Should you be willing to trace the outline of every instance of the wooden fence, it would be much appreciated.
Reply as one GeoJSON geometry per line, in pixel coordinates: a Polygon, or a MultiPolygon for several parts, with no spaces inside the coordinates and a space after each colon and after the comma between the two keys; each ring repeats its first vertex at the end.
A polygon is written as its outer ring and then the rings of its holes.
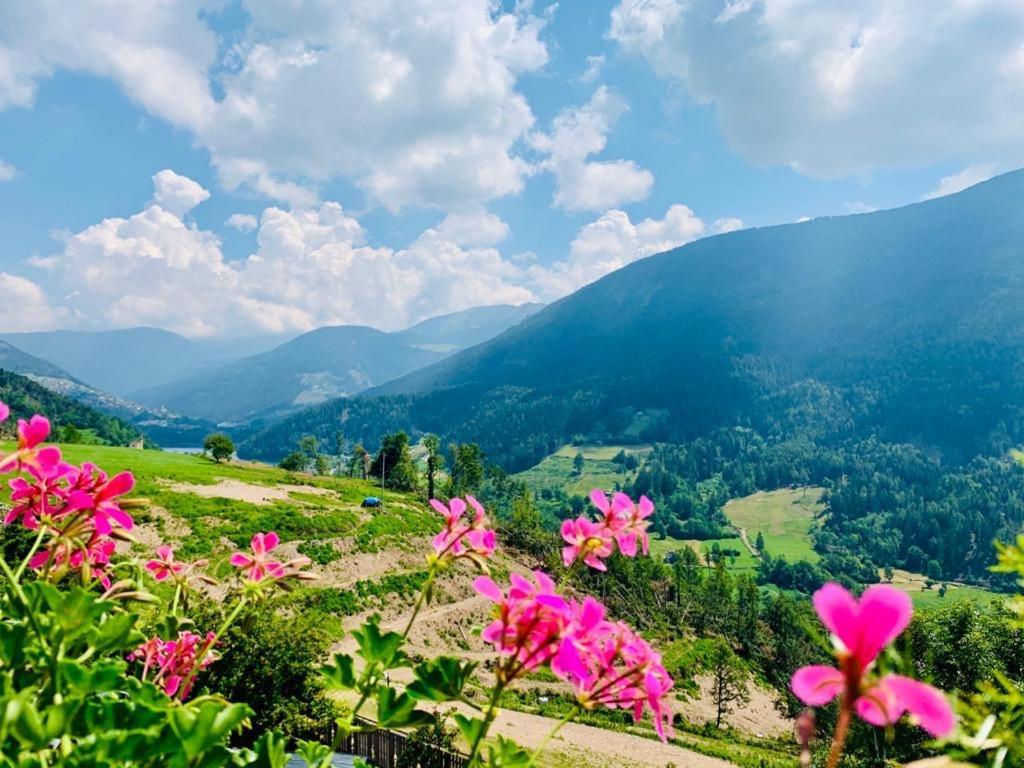
{"type": "MultiPolygon", "coordinates": [[[[342,742],[341,751],[361,757],[376,768],[396,768],[399,759],[410,740],[408,736],[399,732],[380,730],[379,731],[359,732],[350,735],[342,742]]],[[[416,764],[406,764],[413,768],[466,768],[468,761],[464,755],[434,748],[429,755],[423,756],[416,764]]]]}

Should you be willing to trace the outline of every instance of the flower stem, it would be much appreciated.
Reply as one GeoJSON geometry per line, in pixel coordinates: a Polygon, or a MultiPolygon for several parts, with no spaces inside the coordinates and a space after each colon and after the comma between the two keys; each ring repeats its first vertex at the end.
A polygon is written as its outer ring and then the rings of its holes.
{"type": "Polygon", "coordinates": [[[498,713],[498,702],[505,686],[499,677],[489,701],[487,710],[484,717],[483,725],[477,733],[472,743],[466,765],[470,768],[478,764],[478,760],[480,749],[485,738],[498,713]]]}
{"type": "Polygon", "coordinates": [[[46,532],[46,525],[40,524],[38,533],[28,553],[14,573],[14,578],[20,581],[21,577],[27,568],[30,562],[40,547],[46,532]]]}
{"type": "Polygon", "coordinates": [[[531,768],[542,753],[547,744],[557,735],[559,731],[579,713],[579,707],[573,707],[566,716],[559,721],[548,733],[534,751],[530,755],[526,768],[531,768]]]}
{"type": "Polygon", "coordinates": [[[20,584],[18,577],[11,570],[5,559],[0,555],[0,570],[6,578],[14,595],[21,604],[32,627],[39,639],[40,644],[46,653],[50,653],[50,649],[48,641],[39,624],[33,608],[23,590],[20,584]]]}
{"type": "Polygon", "coordinates": [[[437,566],[433,564],[415,602],[412,614],[408,620],[402,632],[402,637],[407,638],[419,613],[426,603],[427,596],[436,578],[437,572],[437,566]]]}
{"type": "Polygon", "coordinates": [[[851,718],[851,711],[852,703],[849,697],[844,695],[841,705],[833,740],[827,764],[827,768],[837,768],[841,759],[848,734],[851,718]]]}

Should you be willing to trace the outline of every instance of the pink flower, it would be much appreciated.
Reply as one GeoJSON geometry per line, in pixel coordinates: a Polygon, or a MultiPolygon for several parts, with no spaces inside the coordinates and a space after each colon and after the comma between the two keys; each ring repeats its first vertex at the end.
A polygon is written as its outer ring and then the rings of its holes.
{"type": "Polygon", "coordinates": [[[108,566],[115,551],[116,543],[111,539],[95,534],[84,546],[80,543],[58,538],[47,548],[37,552],[29,562],[29,567],[37,571],[47,567],[54,569],[56,573],[65,573],[69,570],[78,570],[83,582],[88,583],[94,578],[108,590],[111,585],[108,573],[108,566]]]}
{"type": "Polygon", "coordinates": [[[271,559],[268,554],[279,545],[279,536],[273,532],[267,533],[256,533],[251,540],[252,555],[241,552],[234,553],[230,559],[231,564],[243,572],[246,579],[252,582],[259,582],[267,578],[274,579],[282,578],[284,574],[284,566],[281,562],[271,559]]]}
{"type": "Polygon", "coordinates": [[[648,554],[649,548],[649,537],[647,530],[649,523],[648,519],[653,515],[654,505],[647,496],[641,496],[639,502],[635,504],[629,497],[622,493],[616,493],[613,498],[612,506],[613,515],[616,519],[614,531],[614,536],[621,553],[628,557],[636,557],[638,540],[644,555],[648,554]]]}
{"type": "Polygon", "coordinates": [[[213,632],[208,632],[205,638],[190,631],[181,631],[177,639],[165,641],[158,637],[152,637],[127,656],[129,661],[142,661],[143,667],[140,676],[142,680],[149,680],[162,688],[167,695],[182,700],[186,699],[191,691],[196,675],[199,671],[208,667],[215,659],[212,649],[218,640],[213,632]]]}
{"type": "Polygon", "coordinates": [[[157,558],[151,559],[146,563],[145,568],[152,573],[155,580],[160,581],[164,581],[168,579],[174,579],[185,570],[186,565],[175,561],[174,553],[171,547],[165,544],[156,549],[157,558]]]}
{"type": "Polygon", "coordinates": [[[535,571],[533,582],[517,574],[511,575],[509,591],[505,594],[493,580],[485,576],[478,577],[474,582],[474,590],[495,604],[494,619],[483,631],[481,637],[510,661],[498,670],[506,683],[524,672],[545,664],[556,654],[571,617],[569,606],[555,591],[554,581],[542,571],[535,571]]]}
{"type": "Polygon", "coordinates": [[[562,551],[564,564],[568,567],[577,560],[581,560],[587,565],[599,571],[607,570],[602,560],[614,552],[614,535],[608,527],[602,524],[593,522],[584,517],[574,520],[567,520],[562,523],[561,534],[566,544],[562,551]]]}
{"type": "Polygon", "coordinates": [[[929,685],[895,674],[872,680],[870,673],[878,654],[908,626],[912,613],[912,603],[906,594],[888,585],[875,585],[867,589],[859,600],[838,584],[830,583],[818,590],[812,600],[822,622],[833,636],[838,668],[819,665],[803,667],[792,676],[791,688],[796,696],[810,706],[824,705],[842,694],[844,707],[850,707],[864,720],[875,725],[889,725],[907,713],[932,735],[938,737],[946,735],[955,727],[955,716],[943,693],[929,685]]]}
{"type": "Polygon", "coordinates": [[[5,421],[9,417],[10,411],[8,406],[0,400],[0,422],[5,421]]]}
{"type": "Polygon", "coordinates": [[[571,609],[572,617],[551,665],[552,672],[575,686],[577,700],[586,710],[601,706],[631,710],[637,722],[641,719],[646,708],[652,712],[656,731],[663,740],[667,740],[671,727],[671,708],[667,696],[674,683],[661,663],[660,656],[638,635],[625,624],[606,621],[604,605],[589,596],[581,603],[573,603],[571,609]]]}
{"type": "Polygon", "coordinates": [[[62,462],[46,468],[31,465],[26,467],[34,482],[22,477],[14,478],[8,482],[12,492],[11,499],[15,504],[4,518],[4,525],[9,525],[20,517],[25,527],[34,530],[38,529],[41,518],[51,518],[59,516],[65,511],[66,491],[62,481],[71,469],[70,465],[62,462]]]}
{"type": "Polygon", "coordinates": [[[70,477],[71,483],[67,496],[68,507],[78,510],[89,510],[92,514],[92,524],[100,534],[109,535],[117,527],[127,531],[133,528],[133,519],[119,505],[116,500],[120,496],[127,494],[133,489],[135,483],[133,475],[129,472],[123,472],[109,479],[107,474],[91,463],[85,462],[80,469],[73,469],[70,477]]]}
{"type": "Polygon", "coordinates": [[[0,459],[0,474],[30,467],[35,467],[44,473],[60,462],[61,455],[58,448],[52,446],[40,448],[39,445],[50,435],[50,421],[37,413],[29,420],[19,420],[17,427],[18,440],[17,449],[12,453],[0,459]]]}
{"type": "Polygon", "coordinates": [[[444,519],[444,529],[433,538],[432,545],[437,558],[457,558],[472,555],[486,559],[492,556],[496,547],[496,533],[487,527],[486,513],[482,505],[472,495],[466,495],[465,500],[457,497],[451,499],[448,505],[436,499],[431,499],[430,504],[444,519]],[[475,510],[471,521],[466,518],[467,504],[475,510]]]}

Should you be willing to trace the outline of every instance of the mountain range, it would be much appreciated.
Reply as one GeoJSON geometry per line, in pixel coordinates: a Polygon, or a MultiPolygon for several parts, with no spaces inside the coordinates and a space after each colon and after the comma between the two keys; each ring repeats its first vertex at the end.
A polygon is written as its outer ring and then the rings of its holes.
{"type": "Polygon", "coordinates": [[[247,434],[253,424],[264,424],[280,416],[335,397],[351,395],[437,361],[455,351],[489,339],[537,311],[540,305],[478,307],[425,320],[403,331],[387,333],[363,326],[323,327],[276,345],[274,337],[193,341],[161,329],[139,328],[99,332],[61,331],[9,334],[0,343],[0,367],[27,375],[47,388],[139,425],[165,445],[195,444],[196,435],[220,425],[232,427],[238,436],[247,434]]]}
{"type": "Polygon", "coordinates": [[[740,231],[711,237],[636,262],[551,305],[496,338],[349,399],[305,410],[256,434],[240,447],[244,454],[264,458],[280,457],[304,433],[332,439],[339,430],[348,438],[375,444],[381,433],[398,428],[480,442],[491,458],[511,469],[527,467],[576,434],[593,439],[683,441],[727,425],[750,425],[780,437],[795,422],[827,407],[831,421],[813,429],[878,434],[890,440],[915,442],[947,461],[969,458],[988,444],[997,430],[1017,435],[1022,429],[1024,350],[1024,173],[1018,170],[950,196],[893,210],[740,231]]]}

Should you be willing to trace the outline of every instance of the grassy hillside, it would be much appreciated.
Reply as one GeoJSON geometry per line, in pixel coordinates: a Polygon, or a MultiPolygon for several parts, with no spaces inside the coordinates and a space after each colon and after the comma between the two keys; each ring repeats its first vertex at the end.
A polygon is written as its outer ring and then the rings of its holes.
{"type": "MultiPolygon", "coordinates": [[[[10,407],[13,418],[28,418],[36,413],[46,414],[50,419],[55,431],[71,426],[83,433],[82,437],[90,442],[97,441],[113,445],[126,445],[142,435],[138,429],[117,418],[98,411],[88,406],[57,393],[23,376],[0,369],[0,400],[10,407]]],[[[4,426],[9,428],[13,421],[4,426]]]]}
{"type": "Polygon", "coordinates": [[[822,488],[814,487],[760,491],[743,498],[730,500],[725,506],[723,511],[731,523],[739,530],[745,531],[748,543],[753,545],[759,532],[763,536],[766,550],[774,556],[780,556],[791,562],[802,560],[816,562],[820,559],[818,553],[814,551],[811,536],[811,527],[818,525],[817,518],[824,511],[825,505],[821,502],[822,488]]]}
{"type": "Polygon", "coordinates": [[[611,460],[621,451],[642,461],[650,450],[650,446],[602,445],[565,445],[533,467],[516,476],[535,491],[554,491],[570,496],[586,496],[594,488],[609,490],[630,481],[636,474],[635,469],[629,470],[611,460]],[[573,463],[577,453],[582,453],[584,460],[582,471],[577,471],[573,463]]]}

